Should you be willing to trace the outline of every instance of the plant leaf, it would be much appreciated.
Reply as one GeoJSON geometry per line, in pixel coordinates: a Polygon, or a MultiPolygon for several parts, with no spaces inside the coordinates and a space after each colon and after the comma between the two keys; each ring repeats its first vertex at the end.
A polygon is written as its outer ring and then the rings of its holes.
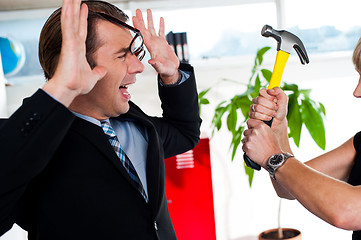
{"type": "Polygon", "coordinates": [[[232,162],[234,158],[237,151],[237,150],[242,138],[242,134],[244,130],[244,127],[242,126],[240,126],[237,131],[234,132],[232,139],[231,147],[233,147],[232,150],[232,157],[231,160],[232,158],[232,162]]]}
{"type": "Polygon", "coordinates": [[[222,125],[222,121],[221,121],[223,116],[227,109],[228,105],[224,107],[222,105],[227,102],[226,101],[222,101],[224,102],[219,103],[217,107],[216,108],[212,121],[213,126],[219,131],[222,125]]]}
{"type": "Polygon", "coordinates": [[[269,83],[272,75],[272,72],[270,70],[266,69],[261,69],[262,74],[266,81],[269,83]]]}
{"type": "Polygon", "coordinates": [[[248,176],[249,185],[251,188],[253,181],[254,173],[254,169],[250,168],[244,163],[244,167],[246,175],[248,176]]]}
{"type": "Polygon", "coordinates": [[[230,106],[229,115],[228,113],[227,122],[227,126],[229,131],[234,132],[235,130],[236,125],[237,121],[237,116],[236,107],[231,102],[230,106]]]}
{"type": "Polygon", "coordinates": [[[271,47],[267,46],[265,47],[264,47],[258,50],[256,55],[255,64],[256,65],[261,65],[263,61],[263,56],[267,51],[271,49],[271,47]]]}
{"type": "Polygon", "coordinates": [[[210,91],[211,88],[207,88],[209,89],[206,89],[202,91],[198,94],[198,98],[201,98],[210,91]]]}
{"type": "Polygon", "coordinates": [[[325,108],[323,104],[319,102],[320,108],[319,108],[321,112],[325,115],[326,115],[326,112],[325,108]]]}
{"type": "Polygon", "coordinates": [[[200,99],[200,104],[201,104],[205,105],[210,104],[209,100],[205,98],[201,98],[203,99],[200,99]]]}
{"type": "Polygon", "coordinates": [[[325,130],[322,116],[320,115],[313,105],[313,101],[309,99],[303,99],[301,107],[302,119],[310,134],[313,139],[316,143],[321,149],[325,150],[326,141],[325,136],[325,130]]]}
{"type": "Polygon", "coordinates": [[[287,113],[288,126],[290,130],[289,135],[289,137],[293,139],[297,147],[299,147],[301,135],[302,125],[303,123],[299,105],[298,102],[297,96],[294,94],[290,94],[289,96],[288,115],[287,113]]]}
{"type": "Polygon", "coordinates": [[[284,83],[282,89],[284,91],[291,91],[296,93],[296,92],[298,93],[299,92],[298,87],[296,84],[290,84],[284,83]]]}
{"type": "Polygon", "coordinates": [[[254,98],[258,96],[259,91],[261,87],[261,81],[258,74],[257,73],[257,77],[256,75],[254,86],[249,88],[249,93],[252,99],[253,98],[254,98]]]}
{"type": "Polygon", "coordinates": [[[251,106],[252,102],[249,98],[248,96],[243,96],[239,98],[237,102],[237,106],[242,109],[241,110],[241,111],[246,121],[247,118],[248,120],[248,115],[250,108],[250,104],[251,106]]]}
{"type": "Polygon", "coordinates": [[[304,98],[311,98],[309,96],[312,90],[310,89],[303,89],[299,91],[306,97],[304,98]]]}

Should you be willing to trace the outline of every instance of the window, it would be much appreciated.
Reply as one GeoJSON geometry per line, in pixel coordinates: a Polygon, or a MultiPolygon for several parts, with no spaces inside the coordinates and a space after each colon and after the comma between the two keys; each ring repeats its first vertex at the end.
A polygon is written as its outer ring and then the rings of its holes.
{"type": "Polygon", "coordinates": [[[361,35],[361,23],[359,19],[359,10],[361,6],[361,1],[357,0],[332,1],[328,0],[320,0],[316,1],[310,0],[290,0],[285,2],[285,11],[286,27],[292,32],[301,38],[309,53],[320,53],[338,51],[352,51],[361,35]]]}
{"type": "Polygon", "coordinates": [[[261,36],[261,30],[264,24],[275,25],[277,20],[276,15],[276,8],[274,3],[262,3],[260,4],[247,4],[227,6],[173,10],[153,11],[153,16],[157,21],[162,15],[165,19],[166,33],[170,31],[177,32],[187,32],[188,43],[190,59],[196,59],[229,56],[234,56],[248,54],[253,54],[261,47],[269,43],[265,38],[261,36]]]}

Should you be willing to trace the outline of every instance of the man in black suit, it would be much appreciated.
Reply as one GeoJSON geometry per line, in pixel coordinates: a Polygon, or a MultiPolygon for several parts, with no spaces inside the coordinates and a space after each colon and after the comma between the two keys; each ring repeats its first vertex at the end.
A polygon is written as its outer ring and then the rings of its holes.
{"type": "Polygon", "coordinates": [[[151,10],[147,11],[148,27],[144,24],[142,14],[139,9],[133,19],[134,28],[126,24],[127,16],[113,5],[100,1],[79,2],[81,0],[64,0],[62,9],[54,12],[45,24],[41,34],[39,46],[39,58],[48,82],[31,97],[8,119],[0,120],[0,236],[16,223],[28,232],[28,239],[167,239],[177,239],[168,213],[164,182],[165,178],[164,159],[191,149],[196,145],[199,139],[200,118],[198,112],[198,99],[193,70],[190,65],[180,64],[175,54],[165,40],[164,19],[160,21],[159,35],[155,32],[151,10]],[[151,57],[149,62],[158,73],[159,96],[162,103],[163,117],[150,117],[132,102],[127,87],[136,82],[136,74],[141,73],[144,67],[141,61],[144,55],[143,38],[151,57]],[[110,131],[113,135],[107,136],[110,131]]]}

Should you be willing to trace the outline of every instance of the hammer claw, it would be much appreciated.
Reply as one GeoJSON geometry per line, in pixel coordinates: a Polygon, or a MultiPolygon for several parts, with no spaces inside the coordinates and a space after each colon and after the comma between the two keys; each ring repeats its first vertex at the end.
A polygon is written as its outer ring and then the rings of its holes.
{"type": "Polygon", "coordinates": [[[283,30],[276,30],[272,28],[272,27],[268,25],[264,25],[263,29],[262,27],[261,35],[265,37],[270,37],[274,38],[277,42],[277,51],[281,50],[288,53],[291,53],[292,48],[294,48],[299,56],[300,59],[302,64],[309,63],[309,61],[306,50],[301,40],[295,35],[287,31],[283,30]]]}
{"type": "Polygon", "coordinates": [[[302,64],[306,64],[306,63],[308,64],[309,63],[309,59],[307,53],[304,51],[302,51],[302,47],[301,49],[298,45],[294,45],[294,48],[299,57],[302,64]]]}

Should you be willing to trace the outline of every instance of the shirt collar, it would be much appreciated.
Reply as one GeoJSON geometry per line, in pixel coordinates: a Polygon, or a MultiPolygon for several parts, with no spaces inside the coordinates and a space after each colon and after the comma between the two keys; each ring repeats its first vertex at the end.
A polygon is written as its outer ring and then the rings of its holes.
{"type": "MultiPolygon", "coordinates": [[[[99,126],[101,126],[101,122],[98,120],[92,117],[88,116],[72,111],[74,115],[75,114],[78,117],[89,122],[99,126]]],[[[107,121],[109,121],[109,119],[104,120],[107,121]]]]}

